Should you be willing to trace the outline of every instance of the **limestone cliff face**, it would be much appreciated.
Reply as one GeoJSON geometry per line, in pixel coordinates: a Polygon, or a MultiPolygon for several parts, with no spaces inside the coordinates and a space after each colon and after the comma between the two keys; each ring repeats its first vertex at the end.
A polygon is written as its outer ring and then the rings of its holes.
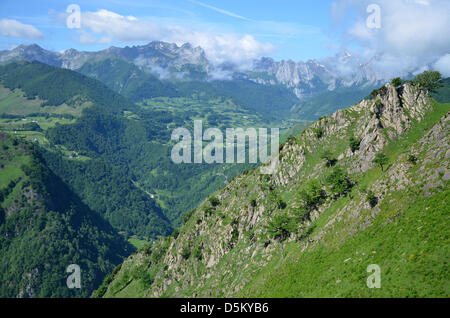
{"type": "Polygon", "coordinates": [[[330,116],[322,119],[312,125],[310,129],[304,132],[306,138],[302,138],[299,143],[287,143],[281,154],[282,161],[290,164],[283,164],[280,172],[275,179],[277,184],[287,184],[290,178],[300,170],[305,160],[305,153],[315,150],[314,142],[329,144],[333,149],[333,140],[347,138],[351,135],[360,140],[360,147],[354,153],[348,148],[338,154],[339,160],[351,158],[352,164],[351,172],[363,172],[373,167],[372,161],[377,153],[390,141],[407,131],[414,122],[422,120],[426,112],[430,110],[431,104],[430,97],[423,91],[407,83],[397,89],[390,84],[388,84],[379,90],[377,96],[371,100],[364,100],[350,108],[338,111],[330,116]],[[315,133],[319,130],[323,131],[323,137],[317,138],[315,133]]]}
{"type": "MultiPolygon", "coordinates": [[[[335,165],[346,170],[354,183],[350,202],[344,206],[335,206],[336,198],[330,195],[321,205],[314,208],[296,225],[296,230],[290,233],[286,241],[296,241],[304,251],[314,249],[318,244],[327,245],[327,238],[332,235],[341,237],[341,241],[359,231],[371,226],[373,220],[381,211],[378,206],[372,207],[366,200],[366,191],[373,191],[378,201],[389,200],[389,191],[402,191],[415,187],[426,195],[449,179],[449,113],[427,133],[407,150],[417,156],[417,166],[424,166],[420,170],[411,172],[412,163],[408,162],[406,153],[399,154],[385,173],[381,174],[365,189],[361,189],[358,183],[368,170],[376,169],[372,161],[376,153],[403,136],[420,123],[434,109],[429,95],[408,83],[397,89],[389,84],[379,90],[375,97],[321,119],[300,135],[280,147],[280,168],[275,174],[268,176],[260,174],[258,169],[234,179],[222,190],[215,195],[221,203],[214,207],[206,200],[190,217],[177,236],[161,240],[146,251],[142,251],[126,261],[122,270],[108,286],[108,291],[105,296],[120,296],[120,276],[136,268],[156,273],[151,282],[137,295],[154,297],[167,296],[235,296],[269,263],[273,256],[283,251],[283,244],[267,235],[268,225],[276,215],[294,215],[303,206],[302,198],[298,195],[310,180],[315,179],[322,182],[331,168],[327,167],[320,154],[329,150],[335,158],[335,165]],[[359,148],[352,151],[349,146],[350,136],[360,140],[359,148]],[[322,226],[314,232],[311,227],[314,221],[319,219],[322,226]],[[427,182],[418,184],[415,180],[426,178],[427,182]],[[433,170],[436,165],[440,166],[439,173],[433,170]],[[154,255],[161,255],[156,261],[154,255]]],[[[322,183],[323,191],[330,192],[330,187],[322,183]]]]}
{"type": "Polygon", "coordinates": [[[389,79],[387,75],[377,71],[369,63],[347,52],[343,52],[334,56],[320,60],[311,60],[304,62],[301,61],[295,62],[291,60],[274,61],[273,59],[265,57],[255,61],[251,72],[248,74],[250,79],[256,82],[270,85],[281,84],[291,89],[300,99],[312,96],[320,92],[327,91],[333,91],[339,88],[371,85],[377,85],[389,79]]]}

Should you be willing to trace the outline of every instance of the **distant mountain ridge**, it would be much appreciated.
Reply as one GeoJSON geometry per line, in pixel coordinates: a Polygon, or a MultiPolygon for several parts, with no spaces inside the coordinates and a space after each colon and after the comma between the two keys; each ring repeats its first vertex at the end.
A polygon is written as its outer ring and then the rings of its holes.
{"type": "Polygon", "coordinates": [[[0,52],[0,63],[21,60],[35,60],[53,66],[75,70],[81,68],[87,61],[98,60],[103,60],[107,58],[116,57],[131,62],[145,70],[161,74],[163,70],[173,73],[183,72],[183,68],[187,65],[205,66],[205,72],[207,69],[208,61],[203,50],[199,47],[195,48],[188,43],[181,46],[169,43],[155,41],[146,45],[120,48],[113,46],[104,50],[95,52],[79,51],[75,49],[69,49],[62,52],[55,52],[44,49],[37,44],[25,45],[20,45],[13,49],[0,52]]]}
{"type": "Polygon", "coordinates": [[[104,50],[93,52],[88,52],[69,49],[60,53],[46,50],[35,44],[29,45],[21,45],[9,51],[0,51],[0,64],[16,60],[36,60],[54,66],[75,70],[79,69],[88,62],[100,61],[114,57],[132,63],[148,73],[156,74],[162,79],[183,79],[190,80],[195,79],[208,80],[245,78],[260,84],[271,85],[282,85],[292,90],[299,99],[310,97],[323,92],[332,91],[344,87],[379,85],[388,80],[383,74],[374,70],[370,66],[348,52],[344,52],[320,61],[310,60],[306,62],[282,61],[275,61],[271,58],[264,57],[254,61],[252,67],[246,71],[242,71],[235,65],[228,63],[214,65],[209,61],[205,52],[201,47],[194,47],[188,43],[181,45],[159,41],[155,41],[148,44],[121,48],[113,46],[104,50]]]}
{"type": "Polygon", "coordinates": [[[248,77],[260,83],[269,84],[273,84],[280,83],[292,89],[298,98],[310,97],[324,91],[334,91],[340,88],[355,87],[366,87],[377,86],[390,79],[381,73],[373,70],[369,64],[365,64],[357,57],[348,52],[343,52],[332,57],[324,59],[320,61],[314,59],[306,62],[295,62],[291,60],[284,60],[277,62],[270,58],[265,58],[255,61],[253,69],[249,72],[248,77]],[[341,69],[346,69],[345,74],[341,69]],[[260,75],[269,75],[269,77],[265,76],[260,75]]]}

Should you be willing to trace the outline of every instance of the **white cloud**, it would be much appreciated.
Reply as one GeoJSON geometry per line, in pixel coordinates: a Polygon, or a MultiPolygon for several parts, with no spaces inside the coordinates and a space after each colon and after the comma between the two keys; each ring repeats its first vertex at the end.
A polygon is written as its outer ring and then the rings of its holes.
{"type": "Polygon", "coordinates": [[[200,32],[192,32],[182,37],[187,40],[186,41],[203,48],[211,61],[216,64],[227,62],[232,62],[237,64],[244,68],[249,67],[254,59],[272,52],[274,48],[271,44],[258,42],[253,36],[249,35],[240,36],[232,34],[221,34],[217,35],[200,32]]]}
{"type": "Polygon", "coordinates": [[[31,25],[24,24],[16,20],[10,19],[0,19],[0,35],[8,37],[21,38],[42,38],[43,35],[38,29],[31,25]]]}
{"type": "Polygon", "coordinates": [[[220,13],[225,15],[240,19],[248,21],[252,21],[251,20],[245,17],[244,17],[232,12],[218,8],[195,0],[187,0],[190,2],[198,5],[212,10],[220,13]]]}
{"type": "Polygon", "coordinates": [[[430,4],[429,0],[414,0],[412,1],[418,4],[426,5],[430,5],[430,4]]]}
{"type": "Polygon", "coordinates": [[[444,77],[450,77],[450,54],[447,54],[443,56],[434,64],[434,69],[439,70],[437,71],[441,72],[444,77]]]}
{"type": "Polygon", "coordinates": [[[97,42],[98,40],[93,36],[89,33],[84,31],[80,31],[79,33],[78,31],[79,36],[77,39],[80,43],[85,44],[91,44],[97,42]]]}
{"type": "Polygon", "coordinates": [[[171,24],[156,23],[130,16],[123,16],[114,12],[103,9],[93,12],[82,12],[78,41],[82,43],[111,43],[115,41],[126,43],[146,42],[155,41],[164,41],[180,45],[188,42],[195,46],[199,46],[203,48],[208,58],[212,63],[217,64],[225,62],[232,62],[242,66],[250,65],[251,60],[267,54],[273,51],[274,47],[269,43],[263,43],[256,40],[253,36],[246,34],[242,35],[231,33],[221,33],[205,30],[200,31],[171,24]]]}
{"type": "Polygon", "coordinates": [[[450,28],[450,20],[448,15],[450,11],[450,1],[446,0],[379,0],[375,1],[369,0],[362,1],[348,0],[334,1],[332,9],[335,16],[342,19],[344,14],[348,15],[349,11],[356,12],[357,19],[350,25],[346,25],[345,44],[357,43],[364,49],[366,56],[377,56],[376,67],[389,74],[404,74],[438,64],[435,62],[450,52],[450,38],[447,33],[450,28]],[[368,5],[375,2],[379,4],[381,9],[381,29],[371,29],[366,26],[366,21],[369,14],[365,11],[368,5]]]}

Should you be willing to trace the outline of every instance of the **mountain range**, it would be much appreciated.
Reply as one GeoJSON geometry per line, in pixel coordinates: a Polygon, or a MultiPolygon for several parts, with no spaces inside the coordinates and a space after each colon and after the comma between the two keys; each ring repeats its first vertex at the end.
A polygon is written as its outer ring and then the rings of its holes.
{"type": "Polygon", "coordinates": [[[53,52],[44,49],[35,44],[29,45],[21,45],[11,50],[0,52],[0,63],[17,60],[36,60],[51,65],[74,70],[80,69],[85,63],[93,61],[97,62],[109,58],[115,57],[138,66],[143,71],[156,75],[161,79],[186,79],[219,80],[224,79],[245,78],[258,83],[270,85],[282,85],[293,91],[299,99],[313,96],[326,91],[333,91],[340,88],[376,86],[391,79],[373,69],[370,64],[347,52],[319,61],[311,60],[306,62],[282,61],[277,62],[270,58],[262,58],[254,61],[249,69],[241,70],[239,66],[228,63],[214,65],[208,60],[205,51],[200,47],[194,47],[188,42],[180,46],[170,43],[156,41],[145,45],[121,48],[113,47],[95,52],[87,52],[71,49],[60,52],[53,52]]]}

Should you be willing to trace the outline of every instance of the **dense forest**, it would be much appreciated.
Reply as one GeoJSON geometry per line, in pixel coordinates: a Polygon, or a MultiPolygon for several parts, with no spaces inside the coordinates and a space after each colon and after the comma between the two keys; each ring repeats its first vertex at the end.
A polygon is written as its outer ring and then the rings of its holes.
{"type": "Polygon", "coordinates": [[[0,171],[2,183],[6,183],[7,187],[2,187],[0,206],[0,297],[87,297],[101,283],[105,275],[110,272],[128,255],[133,251],[133,247],[97,213],[84,204],[67,186],[63,181],[47,168],[38,150],[33,145],[2,134],[0,141],[0,171]],[[67,276],[66,269],[69,264],[78,264],[81,269],[81,289],[68,289],[66,283],[67,276]]]}
{"type": "Polygon", "coordinates": [[[144,238],[153,238],[170,234],[172,230],[172,226],[163,213],[161,207],[142,190],[135,186],[123,171],[102,160],[90,160],[82,162],[65,159],[61,154],[48,151],[41,149],[46,163],[51,170],[58,174],[61,178],[91,209],[104,217],[116,229],[122,232],[127,237],[134,235],[144,238]]]}
{"type": "MultiPolygon", "coordinates": [[[[59,125],[49,129],[46,134],[48,140],[54,144],[60,144],[72,150],[89,157],[113,165],[122,171],[125,176],[138,183],[145,189],[152,191],[157,188],[161,193],[159,198],[164,200],[167,208],[163,212],[172,223],[177,224],[181,221],[182,213],[195,207],[198,202],[203,199],[205,194],[213,191],[225,181],[216,173],[223,172],[219,165],[200,164],[178,165],[172,162],[170,158],[170,147],[163,142],[171,137],[166,129],[157,129],[161,122],[153,124],[155,118],[142,116],[144,120],[136,122],[119,117],[100,107],[91,107],[83,112],[82,116],[75,124],[59,125]],[[209,179],[213,182],[200,182],[198,177],[203,175],[204,181],[209,179]],[[170,195],[176,192],[177,196],[170,195]]],[[[161,227],[163,223],[161,218],[159,223],[150,222],[148,226],[154,228],[152,235],[142,236],[145,232],[138,230],[143,224],[134,229],[127,225],[126,230],[132,230],[132,234],[137,234],[142,237],[157,237],[153,234],[164,234],[169,227],[161,227]]],[[[229,173],[236,174],[246,167],[227,167],[229,173]]],[[[58,169],[63,176],[65,169],[58,169]]],[[[89,169],[84,168],[83,177],[89,169]]],[[[66,178],[71,182],[77,178],[66,178]]],[[[147,209],[145,213],[150,214],[152,210],[147,209]]],[[[90,164],[83,162],[82,167],[90,164]]],[[[106,192],[104,199],[109,200],[106,192]]],[[[141,219],[136,217],[135,222],[141,219]]],[[[119,228],[124,229],[123,224],[119,228]]],[[[109,185],[111,180],[106,181],[109,185]]],[[[101,193],[95,192],[102,197],[101,193]]]]}
{"type": "MultiPolygon", "coordinates": [[[[8,120],[19,120],[22,116],[4,114],[6,127],[14,132],[40,131],[40,149],[50,169],[69,185],[71,189],[93,210],[101,214],[117,229],[128,237],[134,235],[147,241],[170,233],[181,222],[183,213],[192,209],[208,194],[220,187],[225,181],[248,167],[209,165],[176,165],[170,160],[171,132],[168,125],[192,127],[193,118],[205,115],[205,125],[233,125],[232,120],[242,120],[245,111],[222,97],[214,96],[219,107],[227,107],[228,112],[235,110],[240,111],[239,116],[232,117],[222,112],[207,111],[209,103],[202,98],[188,98],[183,102],[186,106],[170,110],[166,107],[156,109],[146,101],[140,106],[134,104],[96,80],[69,70],[64,70],[36,62],[16,62],[0,68],[1,84],[10,89],[21,89],[28,98],[38,97],[45,102],[40,106],[41,112],[29,113],[27,117],[50,122],[44,130],[36,123],[7,124],[8,120]],[[75,116],[58,112],[58,103],[70,104],[80,98],[91,106],[82,108],[75,116]],[[45,107],[51,100],[56,106],[55,113],[49,113],[45,107]],[[24,131],[23,125],[37,127],[28,131],[24,131]],[[58,90],[59,96],[51,96],[58,90]],[[58,82],[52,83],[56,75],[58,82]]],[[[249,114],[249,118],[259,118],[249,114]]]]}

